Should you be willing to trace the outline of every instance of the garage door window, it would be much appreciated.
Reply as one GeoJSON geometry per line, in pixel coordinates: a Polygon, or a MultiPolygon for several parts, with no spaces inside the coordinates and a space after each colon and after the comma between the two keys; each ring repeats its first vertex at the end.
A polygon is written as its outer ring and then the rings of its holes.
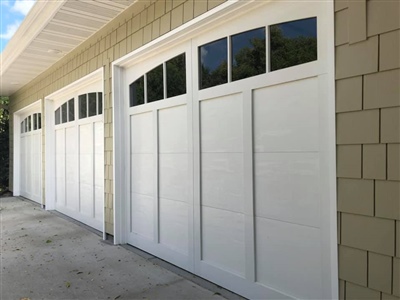
{"type": "Polygon", "coordinates": [[[282,23],[270,26],[270,55],[271,71],[273,71],[313,61],[317,60],[317,18],[309,18],[305,19],[282,23]]]}
{"type": "Polygon", "coordinates": [[[94,93],[83,94],[78,96],[79,104],[79,119],[81,119],[98,115],[102,114],[103,100],[102,93],[98,93],[92,92],[94,93]]]}
{"type": "Polygon", "coordinates": [[[143,104],[145,103],[144,100],[144,76],[142,76],[139,78],[130,85],[130,105],[131,107],[143,104]]]}
{"type": "Polygon", "coordinates": [[[227,39],[225,38],[204,45],[199,47],[200,69],[200,89],[208,88],[211,87],[226,83],[228,82],[227,69],[227,39]]]}
{"type": "Polygon", "coordinates": [[[186,93],[186,63],[185,52],[159,65],[131,83],[129,87],[130,99],[130,107],[132,107],[181,95],[186,93]]]}
{"type": "Polygon", "coordinates": [[[24,119],[21,123],[21,127],[20,131],[21,133],[25,133],[41,129],[41,113],[36,113],[34,114],[29,116],[24,119]]]}
{"type": "Polygon", "coordinates": [[[70,99],[68,102],[68,120],[70,121],[74,121],[75,119],[75,112],[74,99],[70,99]]]}
{"type": "Polygon", "coordinates": [[[266,72],[266,55],[265,32],[265,27],[238,34],[231,37],[232,69],[232,81],[238,80],[262,74],[266,72]]]}
{"type": "MultiPolygon", "coordinates": [[[[200,46],[198,51],[199,59],[199,88],[203,89],[254,76],[266,73],[266,59],[267,55],[266,46],[266,27],[262,27],[230,36],[229,44],[227,38],[223,38],[200,46]],[[230,59],[228,66],[228,52],[230,59]]],[[[270,71],[273,71],[298,65],[317,60],[317,18],[310,18],[282,23],[269,26],[270,62],[270,71]]]]}
{"type": "Polygon", "coordinates": [[[58,124],[70,122],[75,120],[75,112],[74,97],[63,104],[55,110],[55,125],[60,125],[58,124]]]}
{"type": "Polygon", "coordinates": [[[168,98],[184,94],[186,94],[186,64],[185,53],[177,56],[166,62],[167,84],[167,98],[168,98]]]}
{"type": "Polygon", "coordinates": [[[160,65],[155,68],[149,72],[147,74],[147,102],[151,102],[163,99],[164,97],[164,93],[163,72],[163,65],[160,65]]]}

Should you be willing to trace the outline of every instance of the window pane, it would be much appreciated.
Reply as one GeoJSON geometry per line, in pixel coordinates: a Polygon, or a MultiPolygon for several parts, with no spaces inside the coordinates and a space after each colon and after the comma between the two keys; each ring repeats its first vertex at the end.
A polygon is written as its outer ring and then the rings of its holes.
{"type": "Polygon", "coordinates": [[[131,84],[130,87],[130,107],[136,106],[142,104],[144,104],[144,76],[142,76],[131,84]]]}
{"type": "Polygon", "coordinates": [[[24,132],[28,132],[28,127],[27,118],[25,118],[24,121],[24,128],[25,128],[24,132]]]}
{"type": "Polygon", "coordinates": [[[163,65],[159,65],[159,66],[155,68],[147,73],[147,102],[151,102],[159,100],[164,98],[164,94],[163,73],[163,65]]]}
{"type": "Polygon", "coordinates": [[[41,113],[38,113],[38,129],[41,129],[41,113]]]}
{"type": "Polygon", "coordinates": [[[37,114],[33,114],[33,130],[37,130],[37,114]]]}
{"type": "Polygon", "coordinates": [[[21,133],[24,133],[24,121],[22,121],[21,124],[21,133]]]}
{"type": "Polygon", "coordinates": [[[200,80],[199,84],[201,90],[202,89],[222,84],[227,82],[227,39],[225,38],[199,47],[200,69],[200,80]]]}
{"type": "Polygon", "coordinates": [[[186,73],[185,54],[182,54],[166,62],[167,84],[167,98],[168,98],[184,94],[186,93],[186,73]]]}
{"type": "Polygon", "coordinates": [[[97,114],[97,103],[96,105],[97,100],[96,97],[96,93],[90,93],[88,94],[89,100],[89,117],[97,114]]]}
{"type": "Polygon", "coordinates": [[[98,113],[99,115],[102,114],[103,108],[103,102],[102,93],[98,93],[98,113]]]}
{"type": "Polygon", "coordinates": [[[28,119],[28,131],[31,131],[31,124],[32,126],[31,116],[29,116],[28,119]]]}
{"type": "Polygon", "coordinates": [[[66,123],[67,121],[67,117],[68,113],[67,108],[67,102],[66,102],[62,105],[61,109],[62,123],[66,123]]]}
{"type": "Polygon", "coordinates": [[[317,60],[317,18],[309,18],[270,26],[270,43],[271,71],[277,70],[305,63],[317,60]]]}
{"type": "Polygon", "coordinates": [[[87,95],[85,94],[79,96],[79,117],[80,119],[88,117],[87,116],[87,95]]]}
{"type": "Polygon", "coordinates": [[[74,103],[74,99],[70,99],[68,102],[68,121],[71,122],[69,121],[74,121],[75,119],[75,114],[74,103]]]}
{"type": "Polygon", "coordinates": [[[231,37],[232,51],[232,81],[238,80],[261,74],[266,72],[266,56],[265,33],[265,27],[238,34],[231,37]]]}

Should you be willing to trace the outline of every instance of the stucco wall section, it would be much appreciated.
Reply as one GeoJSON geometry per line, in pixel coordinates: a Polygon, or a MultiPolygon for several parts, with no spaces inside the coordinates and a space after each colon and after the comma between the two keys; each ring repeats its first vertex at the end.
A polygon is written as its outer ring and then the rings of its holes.
{"type": "Polygon", "coordinates": [[[400,179],[399,175],[400,161],[400,88],[400,1],[373,0],[359,1],[335,0],[336,90],[337,170],[339,259],[340,299],[400,299],[400,179]]]}
{"type": "MultiPolygon", "coordinates": [[[[113,105],[111,87],[112,78],[111,69],[111,64],[115,60],[189,21],[224,2],[225,0],[159,0],[155,1],[139,1],[130,7],[86,41],[28,84],[11,96],[10,107],[11,115],[16,111],[72,83],[99,68],[104,68],[104,111],[105,153],[105,211],[106,233],[113,234],[113,216],[113,128],[112,109],[113,105]]],[[[13,157],[10,161],[10,190],[13,188],[12,175],[13,157]]],[[[12,153],[13,137],[12,119],[11,121],[10,140],[10,153],[12,153]]],[[[45,116],[43,110],[42,114],[44,123],[45,116]]],[[[43,151],[43,162],[45,156],[43,151]]]]}

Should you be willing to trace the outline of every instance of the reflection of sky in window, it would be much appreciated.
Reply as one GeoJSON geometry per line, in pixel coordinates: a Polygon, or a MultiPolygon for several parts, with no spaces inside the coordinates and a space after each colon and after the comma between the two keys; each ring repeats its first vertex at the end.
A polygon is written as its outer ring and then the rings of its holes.
{"type": "Polygon", "coordinates": [[[256,39],[260,39],[265,40],[265,28],[260,28],[258,29],[257,29],[246,32],[232,36],[231,40],[232,42],[232,61],[233,65],[236,65],[236,61],[235,58],[239,51],[243,49],[244,48],[248,48],[252,49],[255,47],[251,44],[251,40],[256,39]]]}
{"type": "Polygon", "coordinates": [[[226,38],[219,40],[214,42],[204,45],[200,47],[200,54],[201,64],[211,72],[218,68],[222,63],[227,61],[227,40],[226,38]]]}
{"type": "Polygon", "coordinates": [[[308,19],[298,20],[280,24],[274,26],[280,28],[284,36],[288,38],[295,38],[301,36],[313,37],[317,38],[317,29],[316,18],[310,18],[308,19]]]}

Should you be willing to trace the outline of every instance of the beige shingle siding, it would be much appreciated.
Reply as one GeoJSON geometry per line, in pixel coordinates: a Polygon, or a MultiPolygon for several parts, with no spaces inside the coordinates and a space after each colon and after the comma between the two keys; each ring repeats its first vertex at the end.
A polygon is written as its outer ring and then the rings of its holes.
{"type": "Polygon", "coordinates": [[[340,299],[368,299],[399,300],[400,294],[400,147],[400,87],[400,56],[399,52],[400,32],[400,1],[387,1],[375,0],[359,1],[335,0],[336,90],[337,141],[338,213],[339,273],[339,291],[340,299]],[[351,27],[356,23],[356,28],[351,27]]]}
{"type": "MultiPolygon", "coordinates": [[[[111,86],[112,78],[111,65],[113,61],[138,48],[162,35],[224,2],[225,0],[160,0],[156,1],[140,1],[129,8],[74,50],[28,84],[12,95],[10,108],[11,114],[16,111],[54,92],[94,71],[99,68],[104,68],[104,122],[105,144],[105,210],[106,232],[112,234],[113,230],[113,164],[112,155],[113,151],[112,110],[112,97],[111,86]]],[[[12,190],[12,170],[13,158],[11,156],[10,186],[12,190]]],[[[11,144],[10,148],[12,151],[12,144],[13,134],[11,125],[10,140],[11,144]]],[[[45,118],[43,110],[43,123],[45,118]]]]}

